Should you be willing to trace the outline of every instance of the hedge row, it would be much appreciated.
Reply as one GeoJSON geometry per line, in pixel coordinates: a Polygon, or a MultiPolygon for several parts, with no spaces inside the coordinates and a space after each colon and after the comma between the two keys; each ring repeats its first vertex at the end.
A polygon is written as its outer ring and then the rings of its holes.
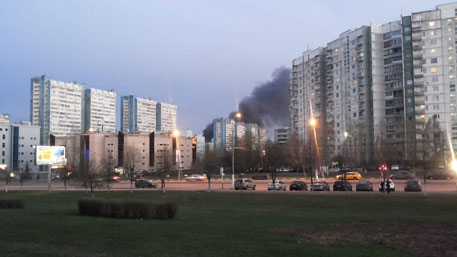
{"type": "Polygon", "coordinates": [[[25,207],[25,201],[22,199],[0,199],[0,209],[21,209],[25,207]]]}
{"type": "Polygon", "coordinates": [[[177,204],[166,202],[162,203],[140,200],[123,200],[101,199],[80,199],[78,202],[78,207],[80,215],[116,218],[143,219],[171,219],[175,217],[177,210],[177,204]]]}

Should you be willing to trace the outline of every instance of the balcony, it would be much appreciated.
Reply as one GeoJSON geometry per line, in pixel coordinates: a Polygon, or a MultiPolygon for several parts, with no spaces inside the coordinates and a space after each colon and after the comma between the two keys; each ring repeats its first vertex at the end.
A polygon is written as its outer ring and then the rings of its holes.
{"type": "Polygon", "coordinates": [[[419,108],[421,107],[415,109],[415,113],[418,115],[422,115],[425,114],[425,108],[419,108]]]}
{"type": "Polygon", "coordinates": [[[415,41],[421,41],[422,38],[420,34],[413,34],[412,36],[412,40],[415,41]]]}
{"type": "Polygon", "coordinates": [[[413,50],[422,50],[422,45],[418,44],[413,44],[413,50]]]}
{"type": "Polygon", "coordinates": [[[422,53],[413,53],[413,59],[422,59],[423,57],[422,53]]]}
{"type": "Polygon", "coordinates": [[[415,104],[417,105],[421,105],[425,104],[425,100],[424,97],[416,97],[415,100],[415,104]]]}
{"type": "Polygon", "coordinates": [[[424,96],[424,90],[420,89],[415,89],[414,92],[415,96],[424,96]]]}
{"type": "Polygon", "coordinates": [[[424,79],[415,79],[414,82],[414,86],[416,87],[420,87],[424,86],[424,79]]]}

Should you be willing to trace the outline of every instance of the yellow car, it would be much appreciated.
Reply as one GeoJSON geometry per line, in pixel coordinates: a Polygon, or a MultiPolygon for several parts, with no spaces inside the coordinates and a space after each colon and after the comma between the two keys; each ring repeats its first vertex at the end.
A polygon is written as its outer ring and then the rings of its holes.
{"type": "MultiPolygon", "coordinates": [[[[347,172],[345,178],[347,180],[358,180],[362,179],[362,175],[358,172],[347,172]]],[[[342,175],[337,175],[336,178],[338,180],[343,180],[344,178],[344,174],[340,174],[342,175]]]]}

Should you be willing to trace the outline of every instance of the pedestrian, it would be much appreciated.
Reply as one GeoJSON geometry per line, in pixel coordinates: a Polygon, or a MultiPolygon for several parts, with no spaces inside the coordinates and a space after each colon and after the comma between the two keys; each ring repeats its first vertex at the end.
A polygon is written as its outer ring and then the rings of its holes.
{"type": "Polygon", "coordinates": [[[390,194],[390,181],[388,180],[386,181],[387,193],[390,194]]]}

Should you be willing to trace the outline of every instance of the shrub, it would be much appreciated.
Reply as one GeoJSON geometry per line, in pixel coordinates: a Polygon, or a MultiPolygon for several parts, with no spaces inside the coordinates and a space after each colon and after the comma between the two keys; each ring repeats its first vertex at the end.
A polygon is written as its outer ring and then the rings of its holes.
{"type": "Polygon", "coordinates": [[[22,199],[0,199],[0,209],[21,209],[25,207],[25,201],[22,199]]]}
{"type": "Polygon", "coordinates": [[[92,216],[116,218],[143,219],[171,219],[175,217],[177,210],[177,206],[175,203],[165,202],[154,202],[142,200],[123,200],[115,199],[117,200],[107,199],[80,199],[78,202],[78,208],[80,215],[87,216],[92,216]]]}

